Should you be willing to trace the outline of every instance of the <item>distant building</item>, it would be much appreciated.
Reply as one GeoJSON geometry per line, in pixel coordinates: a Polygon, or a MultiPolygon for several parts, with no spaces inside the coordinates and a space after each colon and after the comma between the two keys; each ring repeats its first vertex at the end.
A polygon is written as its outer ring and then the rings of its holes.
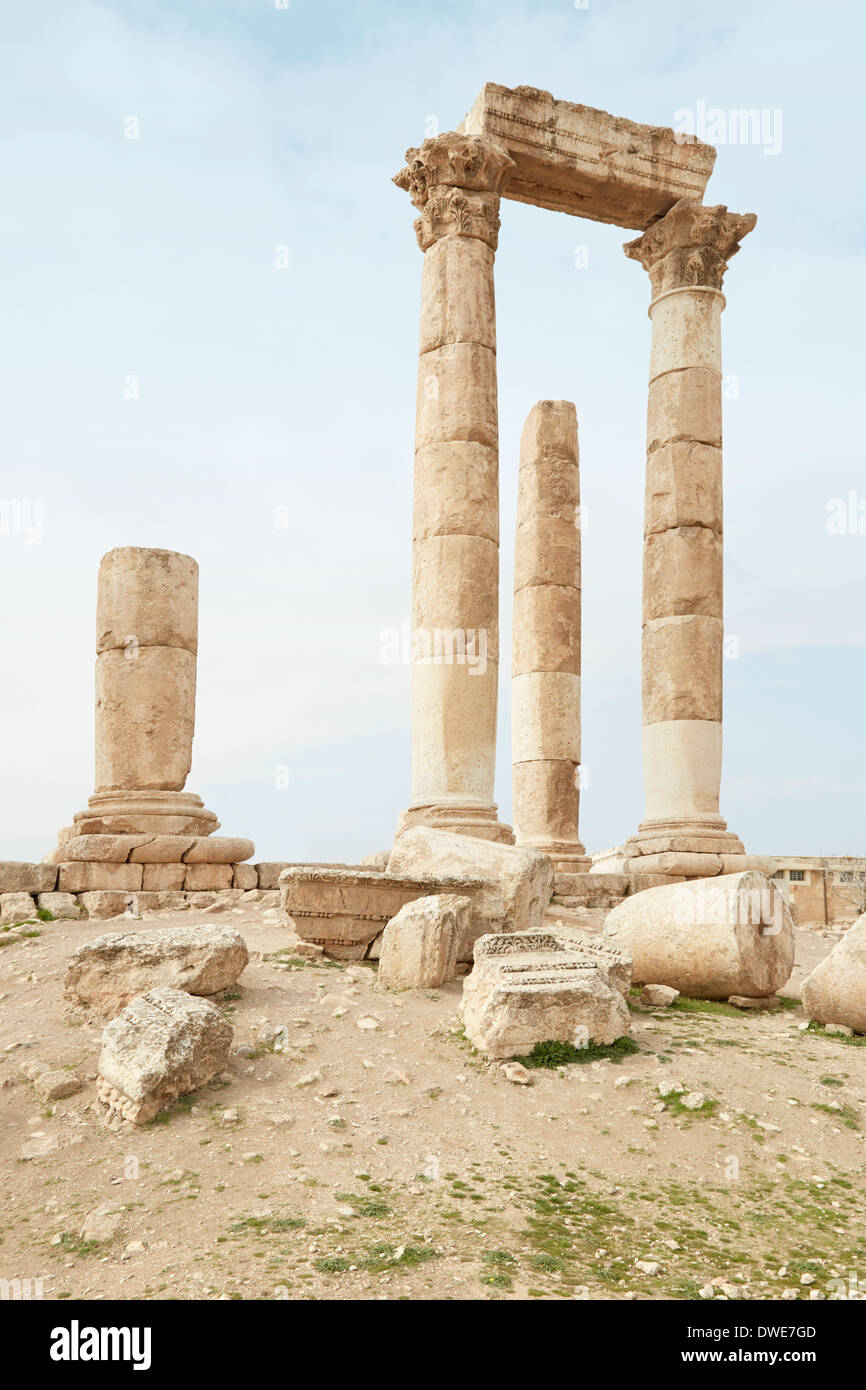
{"type": "Polygon", "coordinates": [[[777,866],[773,877],[787,884],[791,900],[796,906],[799,923],[806,925],[828,925],[851,922],[866,911],[866,858],[844,857],[823,857],[819,858],[773,855],[777,866]]]}

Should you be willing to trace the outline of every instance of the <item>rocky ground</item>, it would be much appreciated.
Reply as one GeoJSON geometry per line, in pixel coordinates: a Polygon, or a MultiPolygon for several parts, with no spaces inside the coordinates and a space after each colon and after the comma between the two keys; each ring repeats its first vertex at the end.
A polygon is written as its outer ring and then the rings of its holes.
{"type": "Polygon", "coordinates": [[[726,1006],[679,1001],[670,1010],[632,1013],[635,1053],[530,1070],[532,1085],[515,1085],[467,1045],[458,1018],[461,982],[421,995],[380,991],[372,965],[305,964],[292,958],[273,894],[258,903],[207,911],[187,910],[134,922],[47,922],[0,950],[0,1280],[43,1278],[45,1298],[221,1299],[813,1298],[866,1287],[863,1117],[866,1113],[866,1042],[808,1028],[796,999],[800,980],[838,938],[799,930],[797,964],[784,1007],[773,1013],[740,1013],[726,1006]],[[145,1127],[110,1130],[94,1111],[101,1024],[63,1001],[63,970],[73,946],[109,931],[216,920],[239,929],[252,956],[238,986],[218,1002],[235,1028],[235,1049],[228,1072],[145,1127]],[[50,1104],[40,1099],[27,1072],[64,1069],[79,1090],[50,1104]],[[688,1110],[681,1096],[702,1094],[701,1109],[688,1110]]]}

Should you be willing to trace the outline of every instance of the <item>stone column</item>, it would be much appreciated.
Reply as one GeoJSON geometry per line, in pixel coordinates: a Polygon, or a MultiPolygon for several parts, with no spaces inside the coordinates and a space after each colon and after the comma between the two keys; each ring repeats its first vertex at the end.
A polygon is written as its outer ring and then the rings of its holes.
{"type": "Polygon", "coordinates": [[[98,577],[95,748],[95,789],[86,810],[75,815],[75,835],[141,833],[208,835],[219,827],[215,814],[205,809],[199,796],[183,791],[191,762],[195,714],[198,608],[198,565],[192,557],[165,550],[121,547],[103,556],[98,577]]]}
{"type": "Polygon", "coordinates": [[[517,844],[549,854],[558,872],[583,872],[592,864],[579,838],[580,690],[581,609],[578,430],[575,406],[569,401],[540,401],[530,410],[521,437],[514,582],[512,692],[513,821],[517,844]]]}
{"type": "Polygon", "coordinates": [[[743,847],[719,813],[722,748],[722,673],[723,645],[721,315],[725,302],[721,288],[728,261],[757,220],[754,215],[730,214],[724,206],[704,207],[697,199],[683,198],[645,233],[625,246],[626,255],[641,262],[650,275],[652,332],[648,416],[644,546],[642,688],[645,819],[623,851],[630,868],[697,878],[747,868],[743,847]]]}
{"type": "Polygon", "coordinates": [[[394,178],[420,212],[414,228],[424,255],[415,444],[412,605],[412,799],[397,832],[420,823],[510,843],[511,829],[499,823],[493,798],[497,715],[499,519],[497,382],[493,268],[499,224],[500,193],[513,162],[501,147],[488,138],[448,132],[407,151],[407,166],[394,178]]]}

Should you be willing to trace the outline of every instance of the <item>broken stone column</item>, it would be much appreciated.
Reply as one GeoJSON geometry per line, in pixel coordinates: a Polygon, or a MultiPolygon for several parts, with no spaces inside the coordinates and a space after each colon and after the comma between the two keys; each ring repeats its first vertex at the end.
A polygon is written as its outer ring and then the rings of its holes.
{"type": "Polygon", "coordinates": [[[96,789],[85,810],[75,816],[77,834],[153,832],[157,833],[207,835],[219,827],[215,814],[205,809],[199,797],[183,790],[191,764],[195,711],[198,611],[198,565],[192,557],[164,550],[121,546],[102,557],[98,577],[95,737],[96,789]]]}
{"type": "Polygon", "coordinates": [[[730,214],[724,206],[704,207],[698,199],[685,197],[624,250],[650,273],[652,333],[648,415],[644,555],[642,682],[645,818],[624,851],[630,869],[700,877],[726,870],[748,867],[743,847],[719,813],[722,748],[722,673],[723,645],[721,313],[725,303],[721,288],[728,261],[757,220],[754,215],[730,214]]]}
{"type": "Polygon", "coordinates": [[[802,1000],[807,1017],[824,1025],[834,1024],[852,1028],[858,1034],[866,1033],[866,915],[862,915],[849,927],[844,936],[802,983],[802,1000]]]}
{"type": "Polygon", "coordinates": [[[220,823],[197,795],[183,790],[191,763],[195,713],[198,612],[198,565],[192,557],[165,550],[121,546],[102,557],[98,576],[95,735],[95,790],[70,827],[62,831],[52,861],[59,864],[58,889],[78,893],[111,890],[128,893],[233,888],[235,865],[255,853],[250,840],[212,836],[220,823]]]}
{"type": "Polygon", "coordinates": [[[539,401],[531,410],[522,430],[515,553],[512,688],[512,747],[513,817],[516,842],[550,856],[558,872],[583,872],[592,864],[579,838],[580,690],[580,654],[581,622],[578,435],[575,406],[568,401],[539,401]]]}
{"type": "Polygon", "coordinates": [[[646,889],[627,898],[608,915],[603,928],[603,941],[616,945],[633,956],[633,982],[666,985],[689,997],[726,1000],[732,995],[766,999],[786,984],[794,964],[793,921],[788,903],[773,881],[757,871],[749,871],[646,889]]]}
{"type": "Polygon", "coordinates": [[[493,840],[512,842],[511,829],[499,823],[493,798],[497,715],[499,526],[497,381],[493,269],[498,234],[500,193],[513,162],[503,149],[489,138],[447,132],[407,151],[407,165],[394,179],[421,213],[414,225],[424,255],[415,446],[412,605],[412,799],[399,830],[421,823],[493,840]]]}

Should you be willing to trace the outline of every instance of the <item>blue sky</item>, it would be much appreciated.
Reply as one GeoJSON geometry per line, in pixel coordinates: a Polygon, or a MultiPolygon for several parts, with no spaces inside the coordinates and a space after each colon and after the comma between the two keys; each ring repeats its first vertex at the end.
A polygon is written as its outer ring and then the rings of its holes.
{"type": "MultiPolygon", "coordinates": [[[[863,432],[864,212],[861,60],[866,24],[857,6],[614,0],[423,4],[297,0],[278,10],[272,0],[54,0],[6,9],[0,19],[2,146],[0,396],[0,498],[40,501],[45,511],[41,545],[19,534],[0,535],[2,703],[0,858],[40,858],[92,789],[94,592],[99,556],[118,544],[154,545],[191,552],[202,567],[197,739],[190,782],[231,832],[253,836],[261,859],[350,859],[386,847],[409,796],[408,668],[380,662],[380,634],[408,618],[414,388],[421,265],[408,198],[391,183],[407,146],[459,123],[485,81],[532,85],[639,121],[672,126],[680,109],[757,107],[781,112],[782,150],[722,143],[706,198],[759,218],[726,277],[725,372],[736,381],[726,405],[726,627],[740,653],[726,664],[724,815],[753,852],[863,854],[866,534],[828,534],[827,505],[835,498],[866,499],[863,432]],[[287,247],[287,269],[275,269],[275,247],[287,247]]],[[[580,424],[583,501],[589,516],[583,563],[584,842],[594,851],[622,841],[642,818],[639,685],[643,454],[649,336],[647,276],[620,249],[631,233],[504,201],[497,271],[501,436],[503,649],[508,652],[517,453],[522,419],[537,398],[574,399],[580,424]],[[588,268],[575,269],[575,246],[587,247],[588,268]]],[[[503,663],[497,795],[505,819],[511,810],[508,663],[503,663]]]]}

